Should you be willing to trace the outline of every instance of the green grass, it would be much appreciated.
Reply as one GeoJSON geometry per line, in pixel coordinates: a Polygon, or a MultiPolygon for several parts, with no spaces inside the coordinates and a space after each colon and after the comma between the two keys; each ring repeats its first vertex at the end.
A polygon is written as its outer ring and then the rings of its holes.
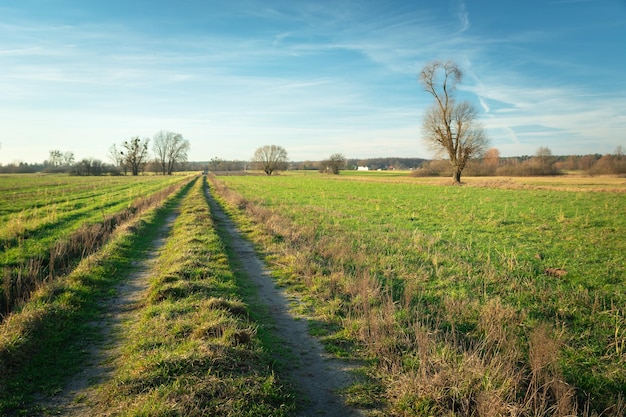
{"type": "Polygon", "coordinates": [[[142,206],[181,185],[188,177],[88,177],[16,175],[2,177],[0,184],[0,276],[0,315],[5,315],[27,300],[33,290],[44,281],[49,281],[67,273],[84,257],[96,251],[115,227],[140,211],[142,206]]]}
{"type": "Polygon", "coordinates": [[[0,247],[3,253],[0,257],[0,267],[16,265],[29,258],[43,255],[53,243],[68,236],[83,225],[101,222],[108,216],[131,206],[135,200],[152,194],[171,185],[185,180],[184,176],[166,177],[161,176],[87,177],[74,177],[62,175],[2,175],[0,179],[0,247]]]}
{"type": "Polygon", "coordinates": [[[147,212],[124,232],[120,233],[98,253],[83,261],[72,274],[41,288],[20,311],[11,315],[0,327],[0,415],[54,415],[63,411],[45,407],[36,398],[48,398],[62,391],[69,378],[84,366],[86,348],[101,337],[97,327],[88,324],[102,319],[107,299],[116,296],[115,286],[130,277],[137,267],[137,261],[146,258],[168,214],[177,209],[181,211],[151,272],[150,285],[146,295],[107,343],[120,345],[110,362],[112,377],[101,382],[94,397],[88,396],[77,400],[87,401],[90,412],[99,415],[137,416],[142,415],[181,415],[284,416],[293,414],[296,398],[283,386],[274,370],[277,364],[268,325],[258,323],[256,318],[269,319],[257,304],[248,304],[246,300],[254,299],[252,287],[243,275],[237,274],[222,239],[215,229],[204,193],[203,180],[197,179],[167,202],[163,208],[147,212]]]}
{"type": "Polygon", "coordinates": [[[257,333],[258,325],[251,319],[249,306],[243,301],[240,283],[233,272],[224,244],[214,227],[202,184],[199,179],[182,202],[180,214],[154,268],[148,295],[133,320],[129,320],[120,333],[122,340],[121,355],[112,363],[115,368],[113,378],[102,386],[94,412],[124,416],[153,415],[173,415],[196,416],[213,415],[236,416],[284,416],[293,411],[294,399],[283,387],[272,369],[271,359],[257,333]]]}
{"type": "Polygon", "coordinates": [[[624,279],[626,272],[626,193],[603,191],[603,185],[583,186],[593,191],[564,191],[568,189],[580,189],[580,180],[552,180],[539,188],[535,185],[501,188],[440,186],[409,178],[378,178],[373,175],[345,176],[284,175],[276,177],[223,177],[219,180],[254,204],[236,201],[261,223],[264,231],[251,234],[267,252],[283,282],[306,294],[312,305],[327,322],[343,324],[342,337],[350,337],[365,347],[368,355],[381,359],[377,371],[383,380],[389,376],[406,381],[402,392],[387,388],[392,410],[415,410],[404,415],[424,415],[433,410],[444,413],[449,406],[464,399],[480,410],[479,399],[488,394],[502,402],[539,410],[537,399],[543,396],[554,403],[566,397],[554,386],[538,384],[539,379],[550,376],[571,386],[581,411],[586,404],[598,412],[610,413],[620,394],[626,391],[626,299],[624,279]],[[424,378],[453,374],[467,371],[465,382],[449,380],[462,398],[452,397],[448,386],[443,406],[427,394],[413,395],[421,390],[407,377],[421,371],[424,378]],[[559,347],[544,367],[532,368],[540,356],[530,340],[541,340],[540,336],[547,338],[542,344],[547,350],[553,340],[559,347]],[[519,361],[521,366],[497,377],[498,362],[506,360],[519,361]],[[419,351],[427,351],[447,364],[419,362],[419,351]],[[492,382],[479,384],[476,375],[492,372],[492,382]],[[430,342],[420,344],[421,329],[429,335],[430,342]],[[474,363],[475,374],[469,375],[470,363],[474,363]],[[465,363],[459,371],[453,363],[465,363]]]}
{"type": "Polygon", "coordinates": [[[33,401],[35,394],[49,396],[61,391],[70,376],[80,369],[85,358],[83,351],[89,342],[100,337],[95,328],[88,324],[97,319],[104,313],[104,300],[113,295],[115,286],[134,268],[134,260],[144,257],[167,214],[180,196],[180,192],[161,203],[163,207],[157,205],[143,213],[140,218],[135,218],[96,254],[83,260],[71,274],[42,286],[20,310],[10,315],[0,326],[0,415],[29,415],[43,412],[33,401]]]}

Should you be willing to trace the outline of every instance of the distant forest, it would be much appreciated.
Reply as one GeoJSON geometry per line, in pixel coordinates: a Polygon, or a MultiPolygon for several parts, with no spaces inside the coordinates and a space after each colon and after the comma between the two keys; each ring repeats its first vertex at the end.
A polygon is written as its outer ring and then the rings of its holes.
{"type": "MultiPolygon", "coordinates": [[[[591,175],[626,175],[626,157],[621,147],[618,147],[614,153],[604,155],[598,154],[559,156],[553,156],[548,148],[540,148],[534,156],[500,157],[496,149],[490,149],[483,158],[470,161],[463,172],[463,176],[516,176],[559,175],[572,171],[576,171],[591,175]]],[[[360,159],[347,157],[344,170],[353,170],[365,167],[370,170],[411,170],[415,176],[447,176],[452,174],[449,162],[444,159],[429,160],[420,158],[381,157],[360,159]]],[[[47,161],[40,163],[23,163],[0,166],[0,173],[67,173],[75,175],[123,175],[122,170],[114,165],[105,163],[96,159],[86,159],[70,164],[51,164],[47,161]]],[[[210,161],[184,162],[178,167],[178,171],[244,171],[250,169],[250,161],[226,160],[215,158],[210,161]]],[[[296,161],[289,164],[289,170],[319,170],[323,161],[296,161]]],[[[143,168],[143,173],[160,173],[160,166],[154,162],[147,162],[143,168]]]]}

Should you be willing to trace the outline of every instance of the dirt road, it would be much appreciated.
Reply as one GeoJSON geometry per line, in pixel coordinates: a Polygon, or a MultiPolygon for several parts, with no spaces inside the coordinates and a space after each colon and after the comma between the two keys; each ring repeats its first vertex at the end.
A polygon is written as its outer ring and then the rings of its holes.
{"type": "MultiPolygon", "coordinates": [[[[336,391],[350,384],[353,378],[349,372],[351,365],[328,356],[319,341],[309,335],[305,318],[295,316],[290,310],[291,301],[283,291],[277,288],[250,243],[243,238],[233,223],[207,191],[207,195],[216,224],[222,227],[229,235],[229,245],[243,271],[258,287],[259,301],[267,306],[275,325],[273,329],[291,354],[286,363],[290,364],[284,379],[293,385],[301,395],[303,406],[298,416],[339,417],[359,416],[363,414],[346,406],[336,391]]],[[[165,241],[167,235],[178,213],[174,212],[162,227],[159,238],[153,243],[152,248],[145,258],[137,262],[137,271],[122,285],[117,288],[118,295],[107,302],[105,316],[93,325],[100,329],[101,337],[98,342],[91,343],[86,352],[88,360],[83,370],[70,381],[65,390],[43,404],[44,415],[59,415],[75,417],[92,416],[92,400],[100,384],[112,375],[111,363],[122,340],[115,333],[120,331],[123,322],[134,319],[134,307],[141,299],[148,285],[148,276],[151,267],[165,241]]]]}
{"type": "Polygon", "coordinates": [[[91,342],[87,347],[85,353],[87,359],[82,371],[71,379],[63,391],[43,403],[44,415],[59,415],[73,417],[93,417],[92,405],[92,398],[95,394],[98,384],[110,376],[112,370],[110,364],[112,359],[120,348],[121,338],[115,335],[121,330],[122,323],[127,320],[132,320],[135,307],[148,287],[148,279],[151,268],[156,259],[179,212],[175,209],[168,217],[160,229],[158,238],[152,242],[151,248],[144,258],[136,262],[136,269],[127,280],[116,288],[117,296],[108,299],[104,307],[105,315],[98,321],[91,324],[98,329],[100,336],[98,341],[91,342]]]}
{"type": "Polygon", "coordinates": [[[215,222],[226,230],[230,238],[229,247],[236,255],[246,274],[258,287],[258,295],[261,302],[268,306],[275,323],[275,331],[297,359],[289,371],[289,379],[306,398],[308,403],[299,416],[319,416],[338,417],[359,416],[363,414],[346,406],[336,391],[348,385],[353,379],[349,372],[350,368],[355,366],[345,362],[331,358],[325,351],[320,342],[308,333],[307,320],[292,313],[289,306],[291,301],[283,291],[277,287],[250,243],[243,238],[233,223],[208,192],[207,194],[215,222]]]}

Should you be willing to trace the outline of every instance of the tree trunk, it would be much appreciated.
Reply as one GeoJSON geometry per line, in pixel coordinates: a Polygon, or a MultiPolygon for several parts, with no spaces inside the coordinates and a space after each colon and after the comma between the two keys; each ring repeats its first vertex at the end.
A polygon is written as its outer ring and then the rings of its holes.
{"type": "Polygon", "coordinates": [[[453,179],[455,184],[460,184],[461,175],[461,171],[460,169],[456,169],[453,175],[453,179]]]}

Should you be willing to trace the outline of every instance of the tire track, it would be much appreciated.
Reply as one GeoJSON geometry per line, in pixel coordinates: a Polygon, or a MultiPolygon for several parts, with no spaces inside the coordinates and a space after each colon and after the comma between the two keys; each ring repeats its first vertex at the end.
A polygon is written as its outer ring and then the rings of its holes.
{"type": "Polygon", "coordinates": [[[91,342],[86,348],[87,359],[81,372],[74,376],[62,391],[44,404],[45,415],[60,415],[72,417],[92,417],[94,413],[91,409],[92,399],[97,393],[97,388],[101,383],[112,375],[113,370],[111,363],[122,343],[122,339],[115,334],[121,330],[123,322],[132,319],[133,314],[149,285],[148,281],[153,263],[155,262],[179,213],[176,207],[168,216],[159,231],[158,236],[152,243],[151,248],[144,258],[136,262],[136,270],[122,283],[116,287],[117,296],[106,301],[105,312],[100,320],[91,324],[98,329],[100,337],[98,341],[91,342]]]}
{"type": "Polygon", "coordinates": [[[322,416],[329,417],[339,417],[362,416],[363,412],[347,407],[337,391],[350,385],[356,379],[349,371],[357,367],[353,364],[333,358],[327,353],[319,341],[308,333],[307,320],[302,317],[296,317],[290,310],[290,300],[283,290],[276,287],[265,266],[250,243],[244,239],[232,221],[215,200],[207,187],[206,193],[215,223],[226,231],[230,240],[227,244],[236,257],[247,276],[258,288],[258,299],[268,307],[275,324],[274,331],[295,356],[297,362],[288,372],[288,379],[306,399],[306,404],[298,415],[302,417],[322,416]]]}

